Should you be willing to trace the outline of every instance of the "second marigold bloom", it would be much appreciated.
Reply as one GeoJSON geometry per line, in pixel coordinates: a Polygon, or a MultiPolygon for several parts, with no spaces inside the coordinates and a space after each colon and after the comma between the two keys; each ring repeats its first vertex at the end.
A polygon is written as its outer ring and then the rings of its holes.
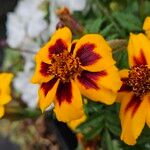
{"type": "Polygon", "coordinates": [[[117,92],[121,85],[121,82],[119,77],[117,68],[114,66],[115,62],[112,57],[111,49],[101,35],[94,34],[90,34],[83,36],[80,40],[76,40],[71,43],[72,35],[70,30],[66,27],[65,27],[56,31],[49,42],[38,52],[35,58],[36,62],[36,66],[35,73],[32,79],[32,82],[37,83],[41,85],[39,91],[39,106],[43,112],[53,101],[55,105],[54,111],[58,120],[66,122],[77,119],[83,116],[83,107],[81,94],[82,94],[92,100],[102,102],[106,104],[111,104],[115,101],[117,92]]]}
{"type": "Polygon", "coordinates": [[[131,33],[128,46],[128,54],[130,70],[121,70],[120,73],[121,78],[122,82],[122,86],[120,90],[119,91],[118,99],[121,102],[120,115],[122,129],[121,138],[124,142],[130,145],[134,145],[136,142],[136,140],[142,131],[146,122],[149,127],[150,127],[150,42],[145,35],[141,33],[137,35],[131,33]]]}

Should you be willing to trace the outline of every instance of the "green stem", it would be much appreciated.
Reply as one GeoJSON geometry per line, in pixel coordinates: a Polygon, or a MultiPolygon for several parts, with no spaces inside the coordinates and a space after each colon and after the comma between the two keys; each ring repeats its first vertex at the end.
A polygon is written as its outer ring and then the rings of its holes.
{"type": "Polygon", "coordinates": [[[144,16],[144,9],[145,11],[144,6],[144,0],[139,0],[139,9],[140,17],[143,18],[144,16]]]}
{"type": "Polygon", "coordinates": [[[104,140],[105,145],[104,143],[105,148],[103,149],[110,150],[114,150],[113,145],[111,138],[111,137],[108,130],[106,129],[104,132],[104,133],[103,137],[105,141],[104,140]]]}
{"type": "Polygon", "coordinates": [[[41,112],[39,110],[35,110],[27,108],[23,109],[24,108],[12,107],[10,108],[6,108],[5,110],[5,114],[4,118],[6,118],[12,120],[18,120],[22,119],[29,118],[35,119],[40,116],[41,112]]]}

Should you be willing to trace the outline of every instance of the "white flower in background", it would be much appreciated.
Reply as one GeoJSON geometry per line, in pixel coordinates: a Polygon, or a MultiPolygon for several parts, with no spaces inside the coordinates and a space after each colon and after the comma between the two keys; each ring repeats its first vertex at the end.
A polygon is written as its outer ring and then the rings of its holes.
{"type": "Polygon", "coordinates": [[[57,7],[67,7],[71,12],[76,11],[81,11],[85,8],[86,2],[86,0],[55,0],[57,7]]]}
{"type": "MultiPolygon", "coordinates": [[[[15,12],[9,13],[8,12],[7,21],[7,25],[6,23],[7,29],[7,42],[11,48],[18,48],[23,49],[22,47],[27,48],[24,46],[26,39],[27,39],[34,42],[35,39],[33,38],[39,38],[43,31],[47,29],[48,25],[46,20],[45,19],[45,12],[39,8],[41,4],[45,1],[43,0],[32,0],[32,3],[31,0],[20,0],[15,10],[15,12]]],[[[28,50],[30,50],[29,48],[28,50]]]]}
{"type": "Polygon", "coordinates": [[[34,64],[32,60],[31,61],[31,57],[33,57],[33,55],[27,54],[25,52],[24,56],[25,60],[28,59],[28,62],[27,60],[24,66],[24,70],[23,72],[19,72],[15,78],[13,82],[13,84],[17,91],[18,90],[21,94],[21,98],[25,104],[26,103],[30,108],[35,108],[37,106],[38,100],[38,87],[39,89],[38,85],[33,85],[30,81],[33,74],[33,70],[34,64]]]}
{"type": "Polygon", "coordinates": [[[56,24],[58,23],[58,19],[56,14],[56,10],[61,7],[67,7],[70,11],[71,12],[76,11],[80,11],[84,9],[86,4],[86,0],[50,0],[50,30],[49,32],[48,25],[48,24],[45,18],[46,13],[42,10],[39,7],[47,0],[20,0],[15,10],[16,11],[12,13],[8,13],[7,24],[7,43],[8,43],[10,47],[24,49],[21,47],[25,48],[24,43],[25,39],[29,38],[29,40],[34,42],[35,38],[39,37],[43,37],[43,34],[48,34],[48,35],[44,35],[47,37],[55,31],[56,24]],[[46,33],[44,31],[47,29],[46,33]]]}
{"type": "Polygon", "coordinates": [[[41,37],[43,37],[46,29],[48,29],[48,24],[46,20],[45,19],[45,12],[39,8],[45,0],[20,0],[14,12],[10,13],[8,13],[7,24],[7,41],[8,45],[12,48],[17,48],[21,50],[21,54],[23,57],[25,61],[24,70],[23,72],[19,72],[14,80],[14,87],[19,91],[21,95],[21,99],[30,107],[32,107],[32,108],[37,106],[37,96],[38,86],[36,86],[30,83],[31,77],[33,73],[32,72],[32,71],[34,67],[33,58],[34,58],[34,54],[30,53],[26,53],[22,50],[27,50],[33,52],[37,52],[39,49],[41,42],[41,37]]]}
{"type": "Polygon", "coordinates": [[[22,43],[25,36],[24,24],[22,24],[19,20],[19,18],[15,15],[11,13],[9,13],[7,20],[7,25],[6,23],[7,27],[7,42],[12,48],[19,47],[20,45],[20,43],[22,43]]]}
{"type": "Polygon", "coordinates": [[[32,72],[30,71],[23,70],[25,71],[23,72],[18,73],[16,77],[13,82],[14,85],[17,90],[21,93],[21,97],[24,103],[25,102],[28,106],[28,107],[33,108],[35,108],[37,106],[38,98],[38,88],[40,88],[36,85],[31,84],[30,81],[32,74],[32,72]]]}

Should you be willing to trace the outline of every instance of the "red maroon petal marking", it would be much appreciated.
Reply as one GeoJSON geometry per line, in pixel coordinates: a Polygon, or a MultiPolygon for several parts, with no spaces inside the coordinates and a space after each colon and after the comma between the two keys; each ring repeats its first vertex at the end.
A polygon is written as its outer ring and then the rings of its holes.
{"type": "Polygon", "coordinates": [[[130,86],[126,85],[126,83],[125,82],[129,79],[127,78],[122,78],[121,80],[123,83],[119,91],[117,92],[128,92],[132,91],[132,88],[130,86]]]}
{"type": "Polygon", "coordinates": [[[77,43],[78,42],[74,42],[71,46],[71,50],[70,53],[73,54],[73,52],[77,43]]]}
{"type": "Polygon", "coordinates": [[[50,75],[49,71],[49,67],[50,65],[44,62],[42,62],[41,65],[40,72],[43,76],[47,76],[50,75]]]}
{"type": "Polygon", "coordinates": [[[138,98],[136,95],[133,95],[131,99],[127,105],[125,109],[125,113],[126,112],[130,109],[132,109],[132,113],[131,116],[132,114],[132,118],[138,109],[142,101],[139,96],[138,98]]]}
{"type": "Polygon", "coordinates": [[[55,84],[57,80],[57,78],[54,78],[48,82],[44,83],[41,85],[41,89],[43,90],[45,97],[51,89],[52,89],[55,84]]]}
{"type": "Polygon", "coordinates": [[[138,65],[136,66],[143,65],[147,65],[147,62],[144,54],[142,49],[141,48],[140,55],[139,57],[135,57],[134,55],[133,59],[135,66],[138,65]]]}
{"type": "Polygon", "coordinates": [[[97,60],[101,58],[101,56],[93,51],[96,46],[93,44],[87,43],[83,45],[82,45],[78,50],[76,55],[79,59],[82,65],[82,66],[86,66],[94,64],[97,60]]]}
{"type": "Polygon", "coordinates": [[[93,72],[85,71],[85,70],[81,72],[81,76],[76,77],[78,78],[78,79],[81,83],[86,89],[93,88],[97,90],[99,89],[99,88],[96,82],[97,82],[97,81],[99,77],[102,77],[107,75],[107,72],[103,71],[99,72],[93,72]]]}
{"type": "Polygon", "coordinates": [[[60,81],[57,89],[56,96],[60,106],[63,101],[68,101],[66,102],[71,103],[72,95],[72,87],[71,82],[66,82],[64,83],[60,81]]]}
{"type": "Polygon", "coordinates": [[[49,54],[50,52],[49,57],[51,57],[51,54],[57,54],[61,53],[65,50],[67,50],[67,46],[63,40],[62,39],[58,39],[54,45],[50,47],[49,48],[49,54]]]}

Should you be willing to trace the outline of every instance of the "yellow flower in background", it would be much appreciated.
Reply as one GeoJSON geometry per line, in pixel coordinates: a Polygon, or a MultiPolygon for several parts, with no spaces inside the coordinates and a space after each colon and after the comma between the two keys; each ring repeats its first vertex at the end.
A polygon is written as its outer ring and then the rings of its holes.
{"type": "Polygon", "coordinates": [[[5,109],[4,110],[4,105],[10,102],[11,100],[11,91],[10,84],[12,80],[13,76],[13,74],[9,73],[0,73],[0,84],[1,82],[0,87],[0,118],[4,115],[5,109]]]}
{"type": "Polygon", "coordinates": [[[97,34],[88,34],[84,36],[80,39],[72,42],[72,35],[70,29],[65,27],[56,31],[49,42],[43,47],[39,51],[35,56],[36,66],[35,73],[32,79],[32,83],[37,83],[41,85],[39,91],[39,106],[43,112],[53,101],[55,105],[54,111],[58,120],[60,121],[67,122],[81,118],[84,114],[81,94],[82,94],[92,100],[102,102],[106,104],[111,104],[115,101],[117,94],[118,89],[120,88],[121,84],[117,68],[114,66],[115,62],[112,57],[111,49],[103,38],[103,37],[97,34]]]}
{"type": "Polygon", "coordinates": [[[75,120],[71,120],[73,121],[67,123],[69,127],[73,130],[74,130],[82,123],[86,121],[87,117],[85,114],[80,118],[75,120]]]}
{"type": "Polygon", "coordinates": [[[146,18],[143,25],[143,29],[145,32],[148,38],[150,39],[150,17],[146,17],[146,18]]]}
{"type": "Polygon", "coordinates": [[[121,78],[122,82],[122,86],[120,90],[119,91],[118,100],[121,102],[120,115],[122,129],[121,138],[124,142],[130,145],[132,145],[136,144],[136,140],[142,131],[146,122],[149,127],[150,127],[150,42],[147,37],[143,34],[139,33],[141,34],[136,35],[131,33],[128,45],[128,55],[130,70],[121,70],[120,73],[121,78]]]}

